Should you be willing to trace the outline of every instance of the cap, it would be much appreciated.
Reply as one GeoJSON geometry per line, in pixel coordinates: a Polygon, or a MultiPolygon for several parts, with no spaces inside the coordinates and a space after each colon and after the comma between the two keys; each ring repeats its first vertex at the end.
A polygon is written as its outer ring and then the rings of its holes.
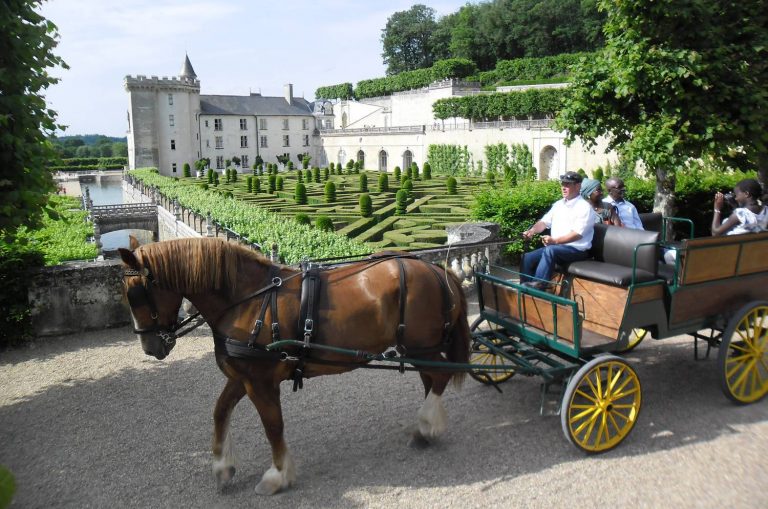
{"type": "Polygon", "coordinates": [[[583,179],[582,175],[576,172],[569,171],[564,174],[560,176],[561,183],[581,183],[583,179]]]}

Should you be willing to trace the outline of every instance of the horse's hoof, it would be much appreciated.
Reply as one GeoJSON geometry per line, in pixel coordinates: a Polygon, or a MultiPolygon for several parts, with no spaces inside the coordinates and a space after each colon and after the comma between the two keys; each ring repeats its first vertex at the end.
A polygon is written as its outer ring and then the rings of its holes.
{"type": "Polygon", "coordinates": [[[257,485],[255,489],[256,494],[268,496],[276,493],[282,489],[289,487],[292,481],[290,472],[282,472],[273,466],[265,472],[261,480],[257,485]]]}
{"type": "Polygon", "coordinates": [[[217,489],[220,492],[231,482],[234,477],[237,469],[233,466],[228,466],[216,472],[217,489]]]}

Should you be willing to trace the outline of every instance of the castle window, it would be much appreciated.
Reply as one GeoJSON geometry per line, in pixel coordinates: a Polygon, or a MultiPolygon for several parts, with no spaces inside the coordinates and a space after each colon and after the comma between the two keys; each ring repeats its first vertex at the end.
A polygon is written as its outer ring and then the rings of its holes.
{"type": "Polygon", "coordinates": [[[243,118],[242,118],[239,120],[240,124],[240,129],[243,130],[247,130],[247,119],[243,118]]]}
{"type": "Polygon", "coordinates": [[[309,146],[309,135],[303,135],[303,146],[309,146]]]}
{"type": "Polygon", "coordinates": [[[241,167],[244,168],[248,168],[249,164],[248,165],[249,161],[248,155],[244,154],[241,157],[241,167]]]}
{"type": "Polygon", "coordinates": [[[302,129],[304,130],[308,130],[308,119],[302,119],[302,129]]]}
{"type": "Polygon", "coordinates": [[[215,131],[219,131],[223,130],[223,123],[221,118],[216,118],[218,119],[214,119],[214,129],[215,131]]]}
{"type": "Polygon", "coordinates": [[[172,163],[172,173],[176,173],[177,171],[177,163],[172,163]]]}
{"type": "Polygon", "coordinates": [[[260,147],[262,148],[266,148],[268,147],[267,140],[267,136],[260,136],[260,147]]]}
{"type": "Polygon", "coordinates": [[[262,130],[267,130],[267,119],[259,119],[259,129],[262,130]]]}
{"type": "Polygon", "coordinates": [[[289,128],[289,119],[283,119],[282,124],[283,122],[283,130],[288,130],[289,128]]]}
{"type": "Polygon", "coordinates": [[[223,137],[221,136],[216,136],[215,139],[215,149],[223,149],[223,137]]]}
{"type": "Polygon", "coordinates": [[[224,156],[216,156],[216,168],[219,169],[223,169],[224,167],[224,156]]]}
{"type": "Polygon", "coordinates": [[[175,126],[175,122],[174,115],[170,114],[172,115],[169,115],[169,125],[170,127],[174,127],[175,126]]]}
{"type": "Polygon", "coordinates": [[[175,140],[171,139],[173,140],[170,140],[170,146],[171,150],[175,150],[176,148],[175,140]]]}
{"type": "Polygon", "coordinates": [[[173,94],[168,93],[168,103],[169,105],[173,105],[173,94]]]}
{"type": "Polygon", "coordinates": [[[283,135],[283,147],[289,147],[290,145],[289,139],[289,135],[283,135]]]}
{"type": "Polygon", "coordinates": [[[241,148],[247,148],[248,146],[248,137],[246,136],[240,136],[240,144],[241,148]]]}

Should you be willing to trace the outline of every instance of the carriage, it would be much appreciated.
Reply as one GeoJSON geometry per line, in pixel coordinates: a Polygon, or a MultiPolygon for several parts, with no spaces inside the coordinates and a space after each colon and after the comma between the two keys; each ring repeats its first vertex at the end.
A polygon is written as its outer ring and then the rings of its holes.
{"type": "Polygon", "coordinates": [[[485,367],[472,371],[473,378],[494,386],[518,374],[541,376],[544,395],[559,387],[562,397],[559,410],[563,432],[570,443],[587,452],[603,452],[616,446],[630,433],[638,418],[642,403],[642,385],[633,366],[618,355],[632,349],[648,334],[657,340],[688,333],[694,338],[694,357],[708,356],[713,347],[718,348],[719,381],[726,396],[739,405],[759,401],[768,391],[768,233],[720,237],[692,238],[673,243],[663,241],[667,229],[676,218],[648,217],[662,224],[658,231],[629,229],[596,224],[591,260],[576,262],[560,269],[554,291],[547,292],[488,274],[477,274],[476,281],[481,315],[473,325],[473,361],[485,367]],[[676,251],[675,265],[666,265],[659,255],[664,248],[676,251]],[[706,344],[706,354],[699,353],[699,342],[706,344]]]}
{"type": "Polygon", "coordinates": [[[642,405],[642,385],[634,368],[618,355],[635,347],[645,336],[661,339],[685,333],[693,335],[696,357],[700,340],[710,349],[717,346],[721,385],[726,396],[738,404],[757,402],[768,392],[768,233],[693,239],[692,232],[680,243],[667,243],[665,232],[676,219],[654,216],[657,229],[636,230],[596,224],[591,259],[560,268],[554,292],[544,291],[490,274],[475,274],[480,313],[471,328],[467,321],[467,304],[459,281],[450,273],[409,254],[391,253],[325,270],[279,266],[243,247],[214,239],[182,239],[119,250],[125,266],[124,282],[136,332],[146,353],[161,359],[169,354],[189,320],[177,322],[183,297],[189,298],[212,329],[217,363],[228,380],[214,408],[213,470],[220,487],[230,482],[235,471],[228,425],[233,409],[245,395],[255,404],[272,449],[272,464],[256,487],[257,493],[272,494],[291,485],[296,475],[284,437],[279,383],[292,379],[295,391],[305,378],[369,367],[419,371],[426,398],[418,412],[414,438],[428,442],[438,437],[447,426],[441,397],[449,381],[466,372],[479,381],[496,387],[516,374],[542,377],[542,394],[557,393],[563,433],[579,450],[594,453],[610,450],[625,439],[636,424],[642,405]],[[675,266],[661,263],[662,248],[677,252],[675,266]]]}

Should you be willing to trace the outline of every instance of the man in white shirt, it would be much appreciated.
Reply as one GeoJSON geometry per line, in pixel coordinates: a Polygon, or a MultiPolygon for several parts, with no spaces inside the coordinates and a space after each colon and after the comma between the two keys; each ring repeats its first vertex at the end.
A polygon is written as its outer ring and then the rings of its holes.
{"type": "Polygon", "coordinates": [[[563,200],[556,201],[550,210],[536,223],[522,234],[524,238],[529,239],[548,228],[550,229],[550,235],[543,235],[541,239],[544,246],[523,255],[521,266],[521,283],[541,289],[547,288],[556,264],[563,264],[588,259],[594,231],[595,213],[591,205],[581,197],[580,192],[583,177],[578,173],[570,171],[560,177],[563,200]]]}
{"type": "Polygon", "coordinates": [[[611,177],[606,182],[606,188],[608,193],[608,197],[604,198],[604,201],[612,203],[617,207],[620,219],[624,227],[645,230],[639,216],[638,211],[634,205],[623,198],[626,192],[625,185],[622,179],[615,177],[611,177]]]}

